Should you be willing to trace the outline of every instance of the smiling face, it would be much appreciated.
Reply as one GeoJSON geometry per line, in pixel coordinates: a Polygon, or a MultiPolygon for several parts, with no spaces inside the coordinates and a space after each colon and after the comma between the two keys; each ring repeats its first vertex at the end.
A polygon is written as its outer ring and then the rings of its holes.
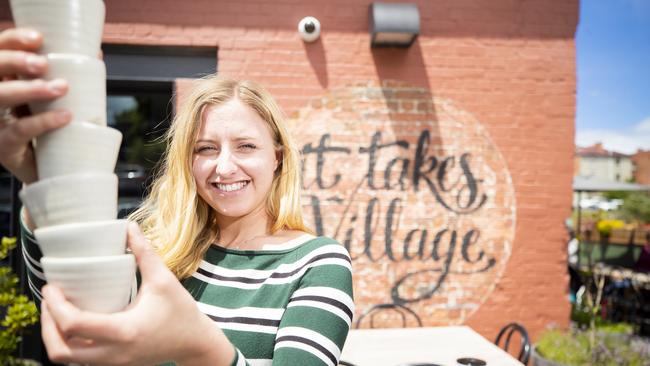
{"type": "Polygon", "coordinates": [[[226,219],[234,219],[250,215],[265,215],[266,200],[271,188],[275,171],[278,166],[279,158],[268,123],[253,109],[236,98],[216,106],[206,106],[203,112],[200,128],[195,140],[193,157],[192,170],[198,193],[216,212],[218,221],[226,219]]]}

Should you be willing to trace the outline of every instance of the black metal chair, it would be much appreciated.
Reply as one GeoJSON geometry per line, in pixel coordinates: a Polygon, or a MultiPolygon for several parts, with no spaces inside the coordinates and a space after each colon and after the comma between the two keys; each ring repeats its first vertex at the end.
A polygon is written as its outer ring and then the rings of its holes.
{"type": "Polygon", "coordinates": [[[495,343],[498,346],[502,348],[507,352],[509,349],[511,339],[514,333],[518,333],[520,337],[520,348],[519,353],[517,359],[525,365],[527,365],[530,357],[531,352],[531,348],[530,339],[528,334],[525,328],[521,325],[517,323],[513,322],[508,324],[501,329],[496,338],[495,343]],[[502,346],[500,345],[501,341],[505,335],[505,342],[502,346]]]}
{"type": "Polygon", "coordinates": [[[370,315],[370,328],[374,328],[374,316],[379,312],[383,310],[393,310],[397,312],[400,316],[402,321],[402,327],[407,327],[407,321],[405,313],[407,313],[414,317],[419,327],[422,327],[422,322],[419,316],[412,310],[405,306],[400,304],[390,303],[384,303],[382,304],[377,304],[373,306],[364,312],[356,321],[355,328],[359,328],[363,319],[368,315],[370,315]]]}
{"type": "Polygon", "coordinates": [[[339,360],[339,366],[358,366],[352,363],[346,362],[348,361],[339,360]]]}
{"type": "Polygon", "coordinates": [[[357,365],[341,360],[339,360],[338,365],[341,366],[355,366],[357,365]]]}

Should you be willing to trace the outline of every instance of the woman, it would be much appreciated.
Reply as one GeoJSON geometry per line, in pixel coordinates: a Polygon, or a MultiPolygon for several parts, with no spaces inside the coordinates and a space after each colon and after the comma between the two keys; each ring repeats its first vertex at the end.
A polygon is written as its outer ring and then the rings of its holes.
{"type": "MultiPolygon", "coordinates": [[[[277,106],[268,94],[255,84],[209,77],[199,81],[176,115],[168,134],[168,150],[150,195],[132,217],[143,229],[144,235],[134,223],[129,229],[128,243],[137,260],[142,279],[137,297],[125,311],[113,314],[98,314],[81,311],[68,302],[56,287],[42,287],[42,334],[50,359],[60,362],[142,365],[171,361],[185,365],[336,365],[350,325],[353,312],[350,257],[342,246],[330,239],[311,236],[303,223],[300,211],[298,158],[277,106]]],[[[62,126],[70,120],[69,113],[51,113],[17,119],[5,116],[0,123],[0,162],[26,184],[35,181],[33,157],[27,141],[45,131],[62,126]]],[[[39,75],[46,66],[31,53],[41,42],[40,35],[23,30],[9,30],[0,35],[0,72],[6,77],[16,74],[39,75]]],[[[22,81],[0,82],[0,107],[14,107],[36,98],[55,98],[65,92],[65,87],[57,94],[44,83],[22,81]]],[[[38,295],[39,253],[28,228],[24,228],[24,244],[34,292],[38,295]]]]}

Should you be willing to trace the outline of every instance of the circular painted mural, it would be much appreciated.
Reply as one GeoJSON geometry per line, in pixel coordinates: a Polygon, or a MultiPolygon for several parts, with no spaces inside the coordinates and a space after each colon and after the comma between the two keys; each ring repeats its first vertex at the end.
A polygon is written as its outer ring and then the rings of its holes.
{"type": "MultiPolygon", "coordinates": [[[[353,259],[357,317],[378,303],[405,307],[415,312],[425,325],[461,324],[483,303],[499,280],[509,258],[515,227],[515,202],[513,186],[505,161],[479,121],[469,113],[454,106],[451,101],[432,96],[428,90],[385,81],[381,86],[370,83],[330,91],[328,95],[312,102],[291,119],[292,132],[303,154],[303,204],[308,223],[320,234],[335,238],[347,247],[353,259]]],[[[384,326],[401,326],[401,318],[379,311],[374,322],[385,321],[384,326]]],[[[407,326],[412,325],[411,313],[407,313],[407,326]]]]}

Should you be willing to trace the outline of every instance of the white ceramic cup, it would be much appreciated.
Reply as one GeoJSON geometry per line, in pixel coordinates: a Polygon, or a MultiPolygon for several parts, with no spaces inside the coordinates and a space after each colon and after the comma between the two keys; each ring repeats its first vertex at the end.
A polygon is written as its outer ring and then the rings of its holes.
{"type": "Polygon", "coordinates": [[[66,80],[68,84],[68,92],[61,97],[51,100],[43,100],[29,102],[30,111],[34,114],[56,109],[69,109],[73,115],[73,121],[87,121],[103,126],[107,126],[106,109],[106,68],[104,62],[94,57],[89,57],[81,55],[52,53],[46,55],[49,70],[41,77],[46,80],[51,80],[61,78],[66,80]]]}
{"type": "Polygon", "coordinates": [[[35,229],[34,232],[37,242],[44,256],[49,257],[90,257],[120,255],[125,253],[128,220],[109,220],[107,221],[100,221],[59,225],[35,229]]]}
{"type": "Polygon", "coordinates": [[[102,0],[10,0],[11,11],[16,26],[35,29],[43,33],[43,44],[39,51],[41,54],[54,53],[66,53],[86,55],[90,57],[98,57],[100,49],[105,15],[105,7],[102,0]]]}
{"type": "Polygon", "coordinates": [[[64,258],[41,257],[41,262],[47,282],[60,288],[68,301],[83,310],[104,313],[116,312],[125,308],[129,301],[135,281],[136,261],[132,253],[113,256],[64,258]]]}
{"type": "Polygon", "coordinates": [[[18,194],[38,228],[78,222],[84,222],[112,220],[117,218],[118,181],[116,174],[102,173],[80,173],[43,179],[24,187],[18,194]]]}
{"type": "Polygon", "coordinates": [[[122,137],[122,133],[114,128],[98,126],[87,122],[73,122],[63,127],[44,134],[36,138],[35,151],[38,179],[45,179],[58,176],[86,172],[95,172],[112,173],[115,169],[122,137]]]}

